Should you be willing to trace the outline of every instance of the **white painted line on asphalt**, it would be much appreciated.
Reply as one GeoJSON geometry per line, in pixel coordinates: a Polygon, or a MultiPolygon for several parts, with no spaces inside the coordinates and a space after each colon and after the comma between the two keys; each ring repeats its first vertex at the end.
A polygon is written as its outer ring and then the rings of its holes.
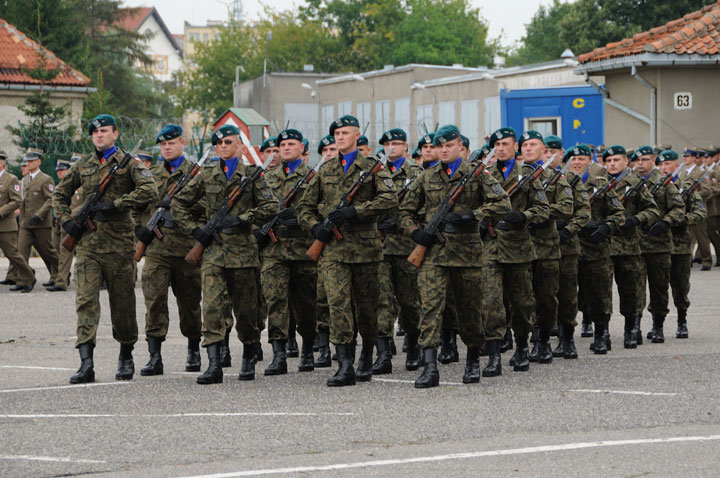
{"type": "MultiPolygon", "coordinates": [[[[402,383],[413,384],[416,382],[412,380],[389,379],[387,378],[380,378],[372,377],[372,381],[386,382],[391,383],[402,383]]],[[[460,386],[465,384],[460,383],[450,382],[439,382],[439,385],[443,385],[460,386]]]]}
{"type": "Polygon", "coordinates": [[[17,369],[41,370],[69,371],[76,370],[72,368],[50,367],[32,366],[8,365],[4,365],[0,367],[0,368],[17,369]]]}
{"type": "Polygon", "coordinates": [[[105,461],[85,459],[79,459],[64,457],[35,456],[30,455],[0,455],[0,460],[19,460],[38,461],[59,462],[70,463],[93,464],[97,464],[106,463],[105,461]]]}
{"type": "Polygon", "coordinates": [[[569,392],[586,393],[594,393],[617,394],[635,395],[650,396],[675,396],[679,393],[659,392],[630,391],[614,390],[586,389],[575,389],[573,390],[568,390],[569,392]]]}
{"type": "Polygon", "coordinates": [[[572,443],[532,447],[471,452],[401,459],[394,459],[313,466],[286,468],[247,470],[243,471],[192,476],[187,478],[225,478],[282,474],[340,470],[420,463],[489,457],[518,455],[584,449],[632,445],[673,443],[680,442],[715,441],[720,439],[720,435],[711,435],[709,436],[695,436],[617,440],[572,443]]]}
{"type": "Polygon", "coordinates": [[[104,386],[125,385],[129,385],[131,382],[124,381],[122,382],[94,383],[82,384],[69,385],[48,387],[24,388],[20,389],[12,389],[0,390],[0,393],[25,392],[30,391],[57,390],[58,389],[77,389],[82,388],[104,386]]]}
{"type": "Polygon", "coordinates": [[[38,419],[42,418],[53,419],[82,418],[128,418],[132,417],[145,418],[172,418],[195,417],[250,417],[254,416],[265,417],[278,416],[282,417],[303,416],[353,416],[354,412],[188,412],[184,413],[158,414],[53,414],[0,414],[0,419],[38,419]]]}

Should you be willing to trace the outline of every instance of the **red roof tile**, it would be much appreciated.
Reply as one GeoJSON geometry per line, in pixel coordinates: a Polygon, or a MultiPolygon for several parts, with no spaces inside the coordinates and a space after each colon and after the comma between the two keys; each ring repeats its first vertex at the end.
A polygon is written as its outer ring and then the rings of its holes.
{"type": "Polygon", "coordinates": [[[45,83],[54,86],[87,86],[91,80],[80,72],[72,68],[57,57],[51,52],[29,38],[12,25],[0,17],[0,83],[33,84],[40,84],[39,80],[34,79],[28,75],[27,70],[43,66],[43,55],[44,57],[44,68],[49,69],[57,69],[61,72],[53,79],[45,83]]]}
{"type": "Polygon", "coordinates": [[[720,46],[720,0],[705,7],[698,11],[690,13],[681,18],[618,42],[609,43],[604,47],[597,48],[592,51],[578,56],[578,62],[583,63],[592,62],[644,53],[667,54],[688,54],[711,55],[717,54],[720,46]]]}
{"type": "Polygon", "coordinates": [[[153,7],[137,7],[135,8],[125,8],[120,10],[123,14],[122,18],[121,18],[113,24],[125,30],[135,32],[137,31],[143,22],[153,11],[153,7]]]}

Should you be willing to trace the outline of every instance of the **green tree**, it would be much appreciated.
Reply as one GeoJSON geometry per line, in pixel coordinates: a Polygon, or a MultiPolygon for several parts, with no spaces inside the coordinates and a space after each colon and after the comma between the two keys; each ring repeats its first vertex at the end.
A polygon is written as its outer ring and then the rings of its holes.
{"type": "Polygon", "coordinates": [[[507,65],[511,66],[534,63],[558,59],[567,46],[562,38],[563,32],[559,23],[569,14],[572,7],[567,3],[562,3],[558,0],[554,0],[552,5],[547,6],[541,5],[526,28],[526,33],[521,42],[521,46],[507,58],[507,65]]]}

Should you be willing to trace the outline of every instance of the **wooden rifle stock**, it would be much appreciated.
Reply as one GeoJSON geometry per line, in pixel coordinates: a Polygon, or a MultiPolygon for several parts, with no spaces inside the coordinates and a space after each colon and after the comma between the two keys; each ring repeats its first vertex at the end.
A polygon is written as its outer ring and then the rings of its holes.
{"type": "Polygon", "coordinates": [[[194,266],[198,265],[203,254],[205,249],[204,245],[196,241],[190,252],[186,256],[184,260],[194,266]]]}
{"type": "Polygon", "coordinates": [[[420,268],[428,249],[426,246],[418,244],[411,253],[406,260],[416,267],[420,268]]]}

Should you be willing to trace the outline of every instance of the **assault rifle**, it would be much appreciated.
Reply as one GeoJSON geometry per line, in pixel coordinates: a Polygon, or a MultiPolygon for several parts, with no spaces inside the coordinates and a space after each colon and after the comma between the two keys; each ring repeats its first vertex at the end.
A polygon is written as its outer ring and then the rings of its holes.
{"type": "MultiPolygon", "coordinates": [[[[554,186],[559,180],[563,176],[567,173],[571,160],[567,160],[561,168],[555,170],[552,177],[547,180],[543,183],[543,189],[546,190],[551,186],[554,186]]],[[[558,153],[557,153],[547,162],[551,163],[554,161],[558,153]]]]}
{"type": "Polygon", "coordinates": [[[615,177],[604,186],[596,191],[592,194],[589,200],[591,205],[592,205],[598,200],[603,197],[606,192],[612,191],[630,170],[631,169],[627,168],[616,178],[615,177]]]}

